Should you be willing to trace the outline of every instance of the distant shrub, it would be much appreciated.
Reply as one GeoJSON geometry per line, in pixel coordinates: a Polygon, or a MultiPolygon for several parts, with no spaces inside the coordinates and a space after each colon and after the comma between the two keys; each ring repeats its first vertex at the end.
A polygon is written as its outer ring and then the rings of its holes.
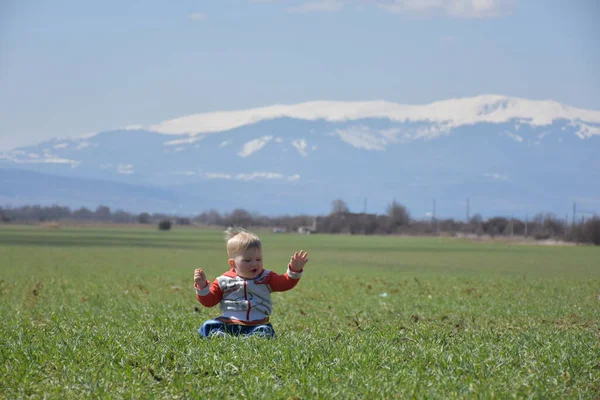
{"type": "Polygon", "coordinates": [[[166,231],[171,229],[172,223],[170,220],[166,220],[166,219],[160,221],[158,226],[159,228],[159,230],[163,230],[166,231]]]}
{"type": "Polygon", "coordinates": [[[594,216],[594,218],[586,222],[584,226],[584,237],[587,243],[592,243],[595,245],[600,245],[600,218],[594,216]]]}
{"type": "Polygon", "coordinates": [[[150,221],[150,214],[146,213],[148,212],[144,212],[138,215],[138,222],[141,224],[148,224],[150,221]]]}

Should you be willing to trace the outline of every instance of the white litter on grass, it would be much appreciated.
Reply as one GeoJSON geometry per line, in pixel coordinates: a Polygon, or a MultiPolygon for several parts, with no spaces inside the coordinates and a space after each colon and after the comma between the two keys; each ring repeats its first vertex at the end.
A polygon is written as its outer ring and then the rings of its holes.
{"type": "Polygon", "coordinates": [[[383,293],[382,293],[378,296],[382,297],[386,297],[389,295],[385,292],[383,293]]]}

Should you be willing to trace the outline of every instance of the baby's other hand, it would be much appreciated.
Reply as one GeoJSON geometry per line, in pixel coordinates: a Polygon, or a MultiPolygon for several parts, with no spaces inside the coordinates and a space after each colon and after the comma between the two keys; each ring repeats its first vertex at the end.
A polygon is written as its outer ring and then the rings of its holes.
{"type": "Polygon", "coordinates": [[[204,272],[201,268],[197,268],[199,269],[195,269],[194,275],[194,279],[195,285],[196,285],[201,289],[205,288],[207,285],[206,280],[207,280],[206,276],[204,272]]]}
{"type": "Polygon", "coordinates": [[[306,251],[302,250],[299,252],[295,252],[293,256],[291,258],[290,265],[290,269],[295,272],[297,272],[302,271],[305,265],[308,261],[308,255],[306,251]]]}

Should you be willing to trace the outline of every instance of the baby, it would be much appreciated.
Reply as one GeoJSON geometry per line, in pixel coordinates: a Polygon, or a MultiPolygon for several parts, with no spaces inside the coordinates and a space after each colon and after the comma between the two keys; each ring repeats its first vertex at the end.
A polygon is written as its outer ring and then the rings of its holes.
{"type": "Polygon", "coordinates": [[[294,253],[288,265],[287,271],[283,276],[263,268],[262,245],[258,236],[253,233],[241,228],[230,228],[225,232],[229,258],[228,262],[231,269],[218,277],[211,285],[202,269],[195,269],[194,278],[197,299],[203,306],[212,307],[220,303],[221,316],[213,320],[206,321],[199,329],[199,334],[204,337],[234,335],[274,337],[276,333],[268,320],[272,310],[271,292],[280,292],[289,290],[295,287],[299,281],[305,265],[308,261],[307,254],[304,250],[294,253]]]}

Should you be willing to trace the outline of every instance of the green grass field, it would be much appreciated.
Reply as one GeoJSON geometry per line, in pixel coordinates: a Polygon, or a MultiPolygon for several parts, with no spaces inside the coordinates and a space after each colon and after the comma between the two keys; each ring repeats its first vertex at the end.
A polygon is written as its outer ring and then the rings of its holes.
{"type": "Polygon", "coordinates": [[[205,340],[196,333],[203,320],[218,316],[218,307],[207,309],[195,301],[192,270],[202,266],[211,280],[227,269],[225,245],[220,231],[181,228],[166,233],[153,229],[115,228],[64,228],[54,231],[36,227],[0,226],[0,398],[163,398],[334,399],[427,398],[600,398],[600,248],[502,245],[436,238],[337,236],[262,233],[266,267],[282,274],[293,251],[308,250],[310,262],[300,283],[293,291],[273,294],[275,308],[271,320],[279,336],[273,340],[228,338],[205,340]]]}

